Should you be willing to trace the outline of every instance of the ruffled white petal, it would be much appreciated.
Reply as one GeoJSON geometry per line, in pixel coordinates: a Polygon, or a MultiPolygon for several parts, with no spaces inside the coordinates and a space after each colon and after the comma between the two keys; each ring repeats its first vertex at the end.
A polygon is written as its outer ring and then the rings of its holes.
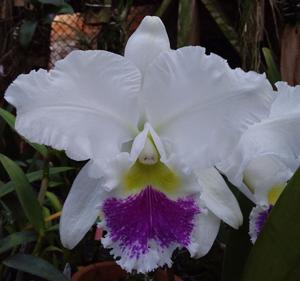
{"type": "Polygon", "coordinates": [[[187,248],[191,255],[191,257],[199,258],[207,254],[211,248],[217,236],[219,230],[220,224],[220,219],[208,210],[204,208],[201,208],[201,213],[197,216],[191,238],[191,242],[187,248]]]}
{"type": "Polygon", "coordinates": [[[171,52],[164,52],[150,65],[145,74],[142,92],[148,120],[163,141],[167,141],[173,144],[173,150],[179,153],[179,156],[183,158],[187,164],[195,169],[202,169],[209,168],[228,156],[233,147],[237,144],[242,133],[246,130],[248,126],[268,115],[273,96],[272,88],[265,76],[250,72],[246,73],[239,69],[232,70],[224,59],[214,54],[206,55],[204,49],[200,47],[187,47],[171,52]]]}
{"type": "Polygon", "coordinates": [[[255,158],[251,161],[246,168],[244,172],[244,182],[249,188],[253,190],[255,198],[255,203],[261,205],[268,204],[268,194],[272,187],[286,183],[293,174],[293,173],[278,157],[271,155],[266,155],[255,158]]]}
{"type": "Polygon", "coordinates": [[[143,74],[147,68],[153,61],[161,52],[170,50],[170,45],[167,33],[163,23],[158,17],[146,16],[142,21],[137,30],[133,33],[129,39],[125,48],[125,57],[132,61],[139,69],[143,74]]]}
{"type": "Polygon", "coordinates": [[[197,173],[197,178],[202,190],[200,199],[201,198],[209,210],[226,223],[236,229],[241,225],[243,221],[243,217],[238,203],[236,199],[226,184],[222,177],[214,167],[209,169],[203,170],[197,173]]]}
{"type": "Polygon", "coordinates": [[[59,227],[61,242],[67,248],[71,249],[75,247],[94,223],[99,213],[99,204],[106,198],[102,186],[102,180],[98,179],[90,178],[88,174],[90,163],[87,163],[76,177],[69,194],[64,204],[60,221],[60,227],[59,227]]]}
{"type": "MultiPolygon", "coordinates": [[[[282,82],[276,84],[279,91],[275,101],[272,106],[270,116],[261,122],[250,127],[243,135],[237,147],[233,150],[231,155],[222,163],[217,167],[224,172],[231,182],[238,186],[242,185],[243,174],[250,162],[257,158],[264,156],[270,157],[274,159],[280,159],[282,169],[279,178],[282,178],[282,174],[293,173],[299,167],[300,145],[300,93],[300,86],[292,87],[282,82]]],[[[264,175],[270,178],[273,176],[269,169],[270,176],[264,175]]],[[[276,169],[278,173],[279,166],[276,169]]]]}
{"type": "Polygon", "coordinates": [[[17,111],[16,130],[30,141],[49,145],[57,149],[64,149],[70,157],[76,160],[82,160],[92,158],[105,158],[118,154],[122,143],[132,138],[136,134],[139,115],[137,94],[140,89],[141,77],[140,73],[131,62],[118,55],[103,51],[74,51],[65,58],[57,63],[54,69],[49,72],[44,70],[34,71],[27,75],[20,75],[8,89],[5,96],[6,100],[16,106],[17,111]]]}

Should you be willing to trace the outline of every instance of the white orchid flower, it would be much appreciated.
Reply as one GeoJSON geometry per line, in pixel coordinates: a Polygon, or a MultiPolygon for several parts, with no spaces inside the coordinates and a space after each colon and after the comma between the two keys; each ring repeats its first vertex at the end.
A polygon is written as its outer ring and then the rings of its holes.
{"type": "Polygon", "coordinates": [[[129,39],[123,56],[104,51],[75,51],[57,63],[54,69],[48,72],[44,70],[34,71],[27,75],[20,75],[7,91],[5,99],[17,108],[16,130],[31,141],[65,150],[69,157],[76,160],[89,160],[75,180],[63,208],[60,224],[60,234],[63,245],[71,249],[80,241],[101,212],[103,228],[108,232],[102,242],[118,260],[119,264],[128,271],[146,272],[166,264],[170,267],[172,251],[177,247],[186,247],[192,256],[199,257],[205,255],[211,247],[218,232],[220,219],[236,229],[242,224],[242,214],[235,198],[214,166],[228,155],[248,126],[267,116],[273,99],[271,87],[265,76],[252,72],[245,73],[240,69],[232,70],[224,59],[214,54],[207,55],[202,47],[187,47],[171,51],[166,29],[159,18],[147,16],[129,39]]]}
{"type": "Polygon", "coordinates": [[[289,180],[299,166],[300,162],[300,86],[293,87],[289,86],[284,82],[277,82],[276,86],[279,92],[275,92],[276,98],[271,108],[270,115],[259,123],[254,124],[243,134],[238,145],[233,151],[228,159],[218,166],[233,184],[240,188],[256,205],[253,209],[250,215],[250,225],[249,232],[252,243],[255,242],[272,208],[289,180]]]}

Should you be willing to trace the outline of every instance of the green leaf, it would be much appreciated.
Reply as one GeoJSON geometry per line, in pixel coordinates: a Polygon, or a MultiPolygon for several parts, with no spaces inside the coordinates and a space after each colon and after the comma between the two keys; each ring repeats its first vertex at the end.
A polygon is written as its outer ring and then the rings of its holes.
{"type": "MultiPolygon", "coordinates": [[[[1,108],[0,109],[0,115],[7,123],[11,128],[12,129],[15,131],[15,116],[9,112],[1,108]]],[[[46,157],[48,153],[48,149],[44,145],[34,144],[25,139],[26,142],[30,145],[37,151],[42,155],[45,157],[46,157]]]]}
{"type": "Polygon", "coordinates": [[[208,11],[218,26],[219,28],[232,46],[239,54],[240,50],[240,42],[238,34],[232,25],[229,18],[225,14],[220,4],[220,1],[216,0],[201,0],[202,3],[208,11]]]}
{"type": "Polygon", "coordinates": [[[300,168],[290,181],[272,210],[268,219],[265,224],[263,229],[251,251],[247,261],[242,281],[252,281],[256,280],[273,281],[299,281],[300,267],[300,225],[299,221],[300,217],[300,168]]]}
{"type": "Polygon", "coordinates": [[[228,240],[226,244],[225,254],[223,264],[222,277],[222,281],[240,281],[246,261],[252,246],[248,232],[249,228],[249,215],[254,205],[253,203],[240,192],[236,196],[240,205],[244,220],[243,221],[243,225],[237,230],[231,228],[229,232],[229,236],[228,240]]]}
{"type": "Polygon", "coordinates": [[[49,188],[52,188],[60,186],[64,184],[62,181],[49,181],[49,185],[48,183],[49,188]]]}
{"type": "Polygon", "coordinates": [[[27,141],[34,149],[42,155],[42,156],[47,157],[48,151],[47,147],[43,145],[38,144],[29,142],[30,141],[27,141]]]}
{"type": "Polygon", "coordinates": [[[58,14],[69,14],[74,13],[74,11],[71,5],[70,5],[66,3],[64,5],[60,6],[58,10],[55,12],[58,14]]]}
{"type": "Polygon", "coordinates": [[[34,256],[22,254],[18,254],[3,261],[3,262],[6,266],[14,268],[31,274],[45,279],[51,281],[67,281],[66,277],[52,265],[48,262],[40,258],[34,256]]]}
{"type": "Polygon", "coordinates": [[[9,112],[5,110],[2,108],[0,108],[0,115],[14,131],[15,123],[15,116],[9,112]]]}
{"type": "Polygon", "coordinates": [[[24,173],[21,168],[10,159],[4,155],[0,153],[0,161],[10,177],[13,182],[18,198],[22,206],[23,210],[25,214],[28,219],[38,232],[43,233],[44,229],[44,222],[43,218],[42,209],[30,184],[24,173]]]}
{"type": "Polygon", "coordinates": [[[59,224],[54,224],[56,225],[53,225],[47,228],[46,231],[47,232],[55,231],[55,232],[59,230],[59,224]]]}
{"type": "Polygon", "coordinates": [[[49,217],[51,213],[49,209],[47,207],[43,206],[43,214],[44,218],[45,218],[49,217]]]}
{"type": "Polygon", "coordinates": [[[48,246],[45,250],[44,248],[43,254],[45,254],[47,252],[54,252],[63,253],[63,250],[61,248],[51,245],[52,246],[48,246]]]}
{"type": "Polygon", "coordinates": [[[268,48],[262,48],[262,50],[267,66],[267,74],[268,78],[273,84],[276,82],[281,80],[281,76],[274,59],[273,57],[274,57],[270,49],[268,48]]]}
{"type": "Polygon", "coordinates": [[[163,0],[160,6],[157,10],[155,14],[155,16],[160,17],[160,18],[163,17],[163,16],[170,5],[172,1],[173,0],[163,0]]]}
{"type": "Polygon", "coordinates": [[[51,205],[56,212],[58,212],[62,210],[62,206],[58,198],[54,193],[47,191],[46,193],[46,197],[49,201],[51,205]]]}
{"type": "Polygon", "coordinates": [[[25,20],[22,24],[20,28],[19,39],[21,46],[25,48],[28,47],[31,42],[37,27],[37,21],[35,21],[25,20]]]}
{"type": "MultiPolygon", "coordinates": [[[[12,181],[9,182],[0,186],[0,198],[14,191],[14,185],[12,181]]],[[[27,172],[26,176],[28,180],[30,184],[31,183],[35,181],[41,180],[43,176],[43,170],[39,170],[34,172],[28,173],[27,172]]],[[[71,167],[54,167],[49,169],[49,175],[54,175],[63,172],[69,171],[75,169],[71,167]]]]}
{"type": "Polygon", "coordinates": [[[0,254],[13,248],[20,245],[35,241],[37,238],[37,234],[31,231],[25,231],[23,232],[17,232],[10,235],[0,240],[0,254]]]}
{"type": "Polygon", "coordinates": [[[194,13],[195,7],[195,1],[185,0],[180,0],[179,2],[178,23],[178,29],[177,42],[178,40],[177,46],[180,47],[187,45],[191,43],[190,40],[191,34],[193,31],[194,17],[195,17],[194,13]]]}

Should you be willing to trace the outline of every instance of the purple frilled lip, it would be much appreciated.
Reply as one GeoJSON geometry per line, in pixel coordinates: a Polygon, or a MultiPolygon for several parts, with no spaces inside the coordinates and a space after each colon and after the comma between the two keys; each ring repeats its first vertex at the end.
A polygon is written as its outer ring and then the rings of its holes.
{"type": "Polygon", "coordinates": [[[257,217],[255,223],[257,235],[259,235],[259,234],[262,230],[265,223],[273,207],[273,205],[268,205],[270,206],[266,209],[260,212],[257,217]]]}
{"type": "Polygon", "coordinates": [[[147,254],[150,249],[150,245],[154,243],[159,247],[161,251],[175,245],[182,246],[188,246],[190,242],[192,232],[194,225],[195,216],[201,212],[194,199],[190,197],[182,198],[175,201],[170,199],[163,193],[156,190],[152,186],[148,186],[139,193],[128,197],[124,199],[111,198],[106,200],[102,206],[102,210],[104,214],[106,227],[110,238],[112,242],[117,243],[122,253],[129,254],[130,258],[139,258],[139,256],[147,254]]]}

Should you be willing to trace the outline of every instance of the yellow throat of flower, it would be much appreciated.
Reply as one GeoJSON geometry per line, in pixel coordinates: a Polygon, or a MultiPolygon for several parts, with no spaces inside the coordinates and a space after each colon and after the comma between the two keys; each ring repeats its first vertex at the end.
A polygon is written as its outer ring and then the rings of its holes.
{"type": "Polygon", "coordinates": [[[123,176],[123,181],[124,190],[126,194],[130,194],[138,192],[147,186],[151,186],[158,190],[170,195],[175,193],[181,185],[181,181],[179,176],[172,170],[166,165],[160,161],[160,157],[158,152],[151,138],[147,138],[144,148],[140,154],[137,160],[123,176]]]}
{"type": "Polygon", "coordinates": [[[285,187],[285,184],[279,184],[274,186],[269,190],[268,195],[268,203],[274,205],[277,201],[278,199],[285,187]]]}

